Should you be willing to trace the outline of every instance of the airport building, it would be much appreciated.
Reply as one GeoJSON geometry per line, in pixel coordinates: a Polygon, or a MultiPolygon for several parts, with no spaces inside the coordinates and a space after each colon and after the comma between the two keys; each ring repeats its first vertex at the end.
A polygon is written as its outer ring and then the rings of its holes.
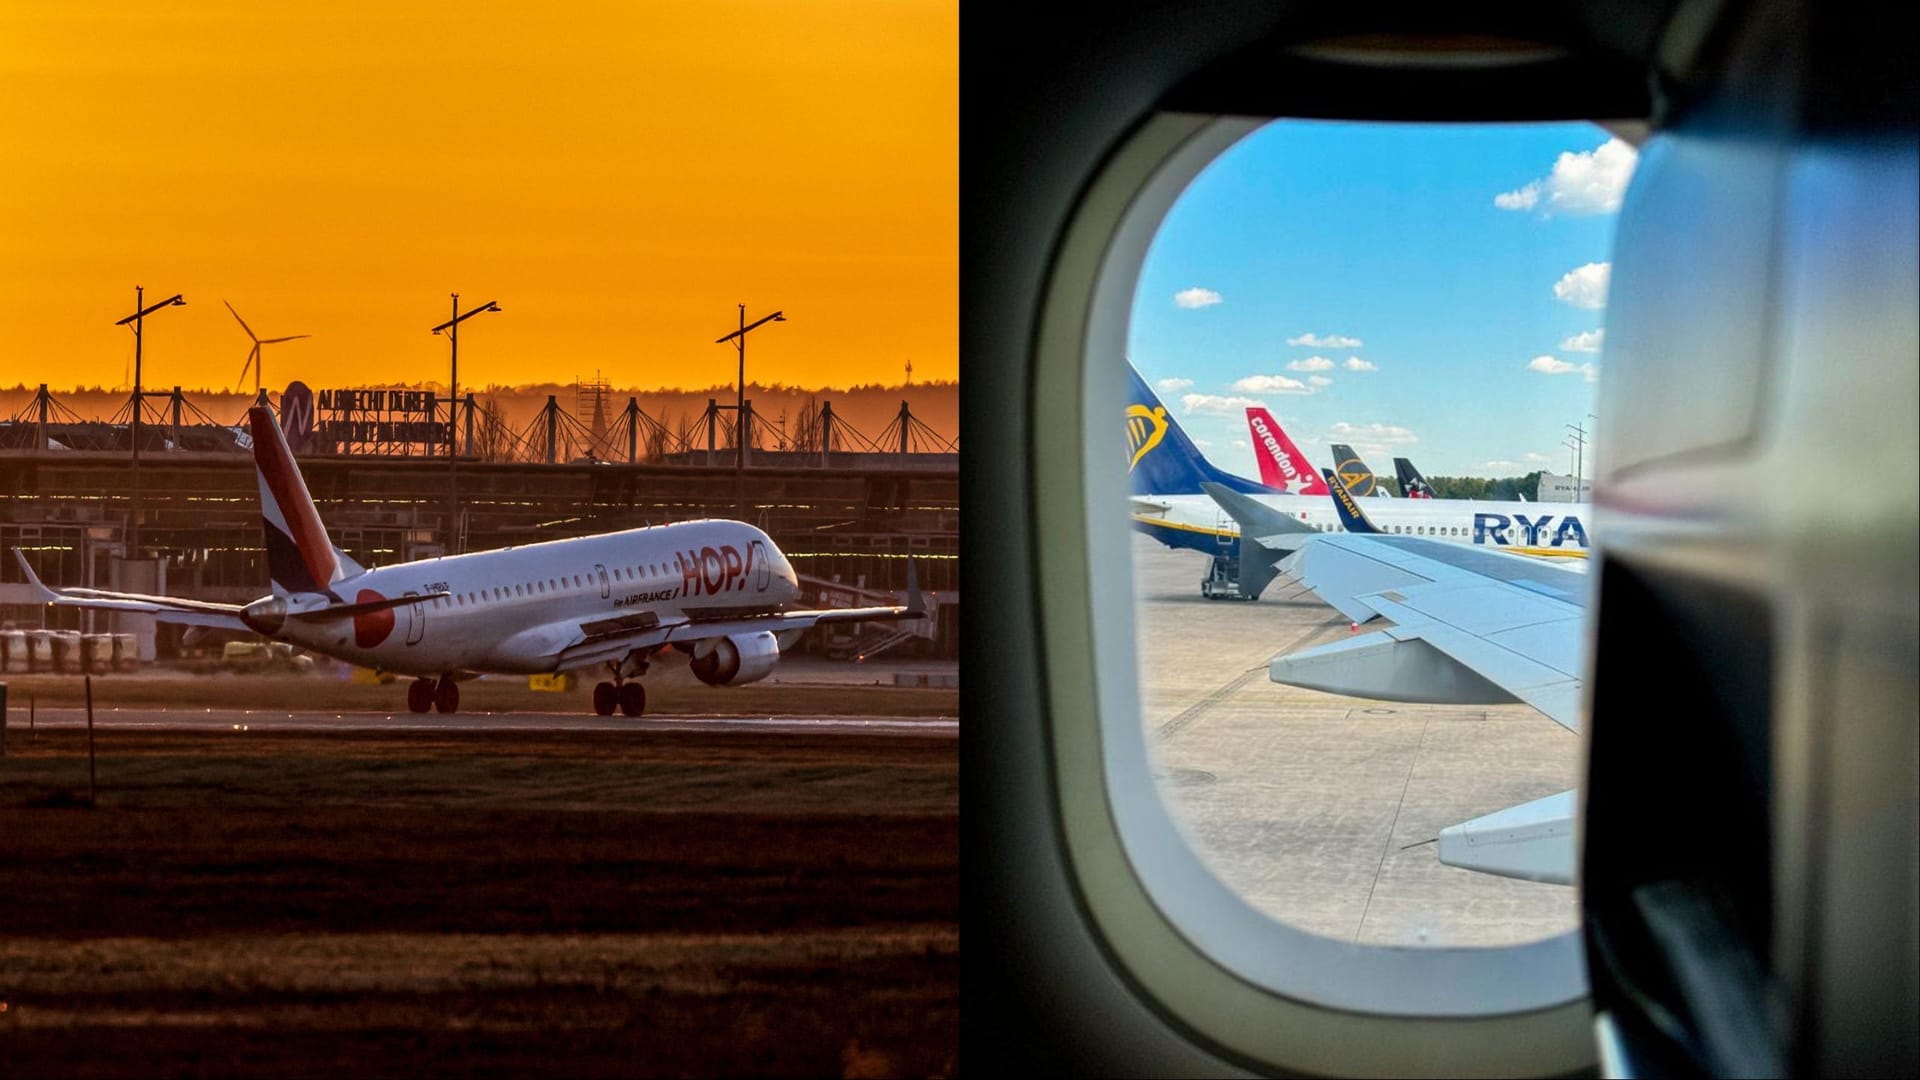
{"type": "MultiPolygon", "coordinates": [[[[360,452],[301,452],[299,465],[333,542],[362,564],[372,566],[703,518],[739,518],[764,528],[793,562],[808,600],[826,606],[863,606],[903,598],[909,559],[936,610],[934,639],[900,638],[896,627],[874,624],[824,639],[818,630],[800,647],[848,657],[887,648],[904,655],[957,656],[959,490],[958,453],[884,453],[862,450],[755,451],[740,469],[731,448],[680,450],[633,463],[587,455],[568,460],[450,460],[425,454],[445,430],[442,424],[415,431],[379,428],[360,452]]],[[[265,594],[268,580],[255,467],[230,426],[166,431],[162,425],[143,425],[137,480],[127,425],[41,425],[0,423],[0,548],[24,550],[48,584],[149,592],[220,602],[246,602],[265,594]],[[147,559],[127,559],[136,542],[147,559]]],[[[137,632],[143,659],[178,651],[182,628],[142,624],[139,617],[95,615],[52,610],[32,602],[11,554],[0,560],[0,626],[137,632]]]]}
{"type": "Polygon", "coordinates": [[[1540,474],[1538,488],[1538,501],[1567,503],[1591,501],[1591,478],[1577,478],[1571,475],[1563,475],[1544,472],[1540,474]]]}

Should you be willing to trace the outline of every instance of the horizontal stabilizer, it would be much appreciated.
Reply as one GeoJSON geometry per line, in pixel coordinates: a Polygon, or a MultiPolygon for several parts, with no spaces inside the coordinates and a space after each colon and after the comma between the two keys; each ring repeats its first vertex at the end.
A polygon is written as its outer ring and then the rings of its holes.
{"type": "Polygon", "coordinates": [[[1391,701],[1437,704],[1512,704],[1519,699],[1420,638],[1397,639],[1392,630],[1362,635],[1274,658],[1269,663],[1270,678],[1275,682],[1350,696],[1391,701]]]}
{"type": "Polygon", "coordinates": [[[1561,885],[1573,885],[1576,865],[1575,817],[1577,808],[1576,792],[1569,790],[1489,814],[1442,830],[1438,842],[1440,862],[1448,865],[1500,876],[1561,885]]]}

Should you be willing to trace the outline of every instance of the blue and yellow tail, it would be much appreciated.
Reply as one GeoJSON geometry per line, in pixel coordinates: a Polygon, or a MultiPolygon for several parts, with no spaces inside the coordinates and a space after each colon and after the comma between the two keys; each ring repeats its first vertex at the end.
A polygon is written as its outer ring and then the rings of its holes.
{"type": "Polygon", "coordinates": [[[1338,519],[1346,532],[1360,534],[1372,534],[1381,532],[1369,519],[1340,474],[1329,468],[1321,471],[1328,484],[1338,519]]]}
{"type": "Polygon", "coordinates": [[[1263,494],[1274,490],[1255,481],[1229,474],[1211,465],[1181,429],[1154,392],[1129,363],[1130,391],[1126,412],[1131,489],[1134,494],[1182,495],[1203,493],[1202,483],[1216,483],[1236,492],[1263,494]]]}

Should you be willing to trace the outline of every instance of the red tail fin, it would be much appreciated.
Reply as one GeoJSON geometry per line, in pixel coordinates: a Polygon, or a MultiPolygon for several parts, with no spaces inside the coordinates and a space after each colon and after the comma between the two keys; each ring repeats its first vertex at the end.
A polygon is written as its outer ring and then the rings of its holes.
{"type": "Polygon", "coordinates": [[[1265,407],[1249,407],[1247,413],[1251,440],[1264,484],[1293,494],[1326,495],[1329,490],[1323,480],[1265,407]]]}
{"type": "Polygon", "coordinates": [[[325,592],[340,575],[340,565],[304,481],[269,408],[255,406],[248,413],[258,475],[265,540],[272,586],[276,593],[325,592]]]}

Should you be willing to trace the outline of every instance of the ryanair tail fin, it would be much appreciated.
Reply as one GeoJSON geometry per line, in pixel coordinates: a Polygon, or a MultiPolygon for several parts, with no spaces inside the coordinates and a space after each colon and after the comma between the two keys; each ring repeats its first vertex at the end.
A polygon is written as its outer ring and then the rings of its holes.
{"type": "Polygon", "coordinates": [[[306,592],[327,592],[333,583],[351,575],[358,567],[334,548],[271,409],[256,405],[248,414],[258,478],[265,543],[273,594],[278,595],[306,592]]]}
{"type": "Polygon", "coordinates": [[[1368,518],[1341,475],[1332,470],[1324,470],[1323,474],[1330,488],[1336,512],[1344,529],[1348,532],[1358,534],[1373,534],[1381,532],[1368,518]]]}
{"type": "Polygon", "coordinates": [[[1435,495],[1431,485],[1408,458],[1396,457],[1394,461],[1397,479],[1402,492],[1408,498],[1433,499],[1435,495]]]}
{"type": "Polygon", "coordinates": [[[1203,494],[1202,483],[1215,483],[1237,492],[1272,493],[1270,489],[1256,482],[1224,472],[1205,459],[1136,370],[1129,363],[1130,391],[1126,412],[1131,490],[1135,495],[1203,494]]]}
{"type": "Polygon", "coordinates": [[[1334,460],[1333,471],[1337,473],[1350,493],[1355,496],[1365,497],[1383,494],[1383,489],[1372,471],[1349,444],[1332,444],[1331,448],[1334,460]]]}

